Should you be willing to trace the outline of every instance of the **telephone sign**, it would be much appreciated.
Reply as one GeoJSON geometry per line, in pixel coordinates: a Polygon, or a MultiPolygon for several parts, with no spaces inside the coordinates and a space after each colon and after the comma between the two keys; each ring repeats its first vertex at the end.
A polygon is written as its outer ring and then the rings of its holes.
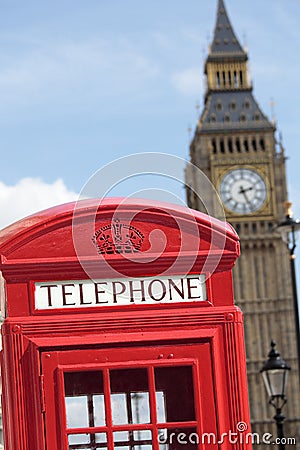
{"type": "Polygon", "coordinates": [[[205,275],[196,275],[165,277],[150,277],[127,279],[129,278],[100,280],[74,280],[50,282],[35,282],[35,308],[40,310],[47,309],[76,308],[97,307],[103,305],[110,306],[140,304],[174,303],[206,300],[205,275]]]}

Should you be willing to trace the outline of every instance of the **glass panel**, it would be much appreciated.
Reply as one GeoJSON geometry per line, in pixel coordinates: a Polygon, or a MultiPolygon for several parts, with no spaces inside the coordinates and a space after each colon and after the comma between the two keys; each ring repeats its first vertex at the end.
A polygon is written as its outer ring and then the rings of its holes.
{"type": "Polygon", "coordinates": [[[133,448],[136,450],[151,450],[152,448],[152,432],[149,430],[137,430],[139,431],[134,431],[133,435],[135,443],[136,443],[133,448]]]}
{"type": "Polygon", "coordinates": [[[278,370],[271,370],[267,371],[269,379],[270,392],[272,396],[280,396],[284,394],[284,386],[285,372],[282,368],[278,370]]]}
{"type": "Polygon", "coordinates": [[[121,432],[114,432],[113,435],[114,439],[114,443],[123,442],[128,443],[129,437],[129,432],[125,431],[121,432]]]}
{"type": "Polygon", "coordinates": [[[68,436],[68,440],[69,444],[89,444],[90,442],[90,436],[87,434],[78,434],[76,435],[70,435],[68,436]]]}
{"type": "Polygon", "coordinates": [[[137,441],[143,441],[147,440],[151,442],[152,438],[152,432],[149,430],[138,430],[133,432],[134,440],[137,441]]]}
{"type": "Polygon", "coordinates": [[[149,395],[149,393],[141,392],[137,392],[135,393],[131,393],[130,395],[131,399],[132,419],[132,423],[136,424],[145,423],[149,423],[150,421],[149,395]]]}
{"type": "Polygon", "coordinates": [[[160,392],[159,396],[164,398],[164,406],[162,406],[162,398],[157,406],[157,413],[161,418],[164,413],[163,410],[165,408],[166,422],[192,421],[195,420],[194,395],[193,390],[193,383],[192,366],[178,366],[176,367],[167,367],[155,368],[155,380],[156,390],[160,392]]]}
{"type": "Polygon", "coordinates": [[[152,445],[136,445],[132,448],[135,450],[150,450],[152,449],[152,445]]]}
{"type": "Polygon", "coordinates": [[[68,436],[69,450],[81,449],[82,450],[91,450],[100,449],[107,450],[107,444],[106,433],[99,433],[97,434],[84,434],[70,435],[68,436]]]}
{"type": "Polygon", "coordinates": [[[112,417],[113,423],[114,425],[127,424],[129,423],[128,417],[127,402],[126,395],[124,394],[113,394],[111,395],[112,417]]]}
{"type": "Polygon", "coordinates": [[[157,393],[156,391],[156,396],[157,414],[157,422],[159,423],[166,422],[166,410],[165,397],[165,393],[160,391],[158,391],[157,393]]]}
{"type": "MultiPolygon", "coordinates": [[[[199,438],[195,428],[177,428],[175,429],[165,429],[159,430],[158,435],[159,446],[160,450],[176,450],[180,449],[193,450],[198,450],[199,438]]],[[[215,442],[211,441],[213,442],[208,442],[208,444],[215,444],[215,442]]]]}
{"type": "Polygon", "coordinates": [[[95,426],[105,426],[105,409],[104,396],[103,394],[101,395],[94,395],[93,398],[94,420],[95,426]]]}
{"type": "Polygon", "coordinates": [[[88,427],[88,405],[87,396],[83,396],[79,397],[66,397],[65,401],[66,405],[67,427],[70,428],[77,428],[88,427]]]}
{"type": "MultiPolygon", "coordinates": [[[[85,450],[91,450],[91,447],[87,447],[80,444],[76,445],[70,445],[69,448],[71,450],[78,450],[76,449],[85,450]]],[[[94,450],[94,447],[93,448],[94,450]]]]}
{"type": "Polygon", "coordinates": [[[110,371],[111,398],[112,404],[112,409],[113,425],[150,423],[150,407],[149,400],[148,377],[146,369],[119,369],[110,371]]]}
{"type": "Polygon", "coordinates": [[[105,443],[107,442],[106,433],[99,433],[95,434],[96,443],[105,443]]]}
{"type": "Polygon", "coordinates": [[[64,375],[66,413],[67,419],[67,428],[78,428],[100,426],[105,425],[104,393],[103,390],[103,376],[101,371],[92,371],[88,372],[66,372],[64,375]]]}
{"type": "Polygon", "coordinates": [[[149,430],[134,430],[136,431],[113,432],[114,442],[114,447],[120,449],[126,449],[124,448],[139,450],[148,450],[152,449],[152,432],[149,430]]]}

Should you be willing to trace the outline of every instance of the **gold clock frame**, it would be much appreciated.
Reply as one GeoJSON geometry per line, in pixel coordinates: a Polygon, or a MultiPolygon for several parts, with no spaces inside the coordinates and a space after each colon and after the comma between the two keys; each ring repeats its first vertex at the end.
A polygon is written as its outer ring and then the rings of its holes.
{"type": "Polygon", "coordinates": [[[214,184],[216,188],[219,195],[221,182],[223,178],[227,173],[237,169],[247,169],[255,172],[260,175],[264,182],[266,186],[267,192],[266,199],[263,205],[257,210],[253,212],[245,213],[241,214],[234,212],[226,208],[226,207],[220,199],[226,213],[226,217],[231,218],[233,217],[237,220],[244,220],[245,217],[250,218],[256,218],[258,217],[269,218],[273,217],[274,213],[274,206],[272,200],[272,193],[271,189],[272,183],[272,175],[270,166],[265,164],[259,164],[255,165],[247,163],[249,164],[239,164],[229,165],[215,166],[214,171],[214,184]]]}

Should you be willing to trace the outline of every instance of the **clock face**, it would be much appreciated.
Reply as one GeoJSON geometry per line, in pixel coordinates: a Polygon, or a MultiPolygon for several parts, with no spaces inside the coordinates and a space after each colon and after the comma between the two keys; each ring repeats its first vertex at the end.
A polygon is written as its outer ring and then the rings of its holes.
{"type": "Polygon", "coordinates": [[[229,211],[243,215],[246,214],[252,213],[259,210],[265,203],[267,196],[267,188],[262,176],[252,169],[238,168],[227,172],[222,179],[220,185],[220,194],[223,204],[229,211]]]}

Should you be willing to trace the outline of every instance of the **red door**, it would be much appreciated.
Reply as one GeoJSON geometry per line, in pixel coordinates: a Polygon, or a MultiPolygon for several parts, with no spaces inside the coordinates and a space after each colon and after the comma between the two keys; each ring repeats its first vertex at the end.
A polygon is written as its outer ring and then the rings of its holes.
{"type": "Polygon", "coordinates": [[[100,450],[161,450],[218,448],[216,444],[204,445],[201,440],[202,433],[217,433],[216,416],[210,350],[210,344],[206,342],[186,345],[139,346],[52,352],[42,353],[42,370],[44,378],[45,410],[45,433],[47,450],[100,450]]]}

